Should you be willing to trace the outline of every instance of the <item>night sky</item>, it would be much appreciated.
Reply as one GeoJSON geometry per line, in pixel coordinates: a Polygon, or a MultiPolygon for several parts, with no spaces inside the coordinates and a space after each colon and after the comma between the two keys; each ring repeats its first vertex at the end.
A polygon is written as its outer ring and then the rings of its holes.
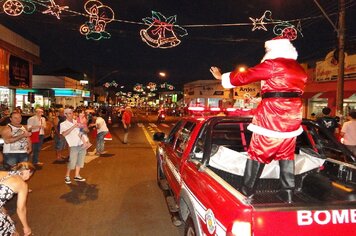
{"type": "MultiPolygon", "coordinates": [[[[34,66],[35,74],[49,74],[67,68],[84,73],[91,77],[95,75],[98,85],[114,80],[118,83],[129,86],[139,82],[145,84],[151,81],[159,81],[158,71],[165,71],[168,75],[166,81],[179,87],[184,83],[197,80],[213,79],[209,72],[210,65],[215,65],[221,67],[223,71],[230,71],[237,65],[243,64],[251,67],[260,61],[264,53],[263,43],[267,40],[273,38],[272,25],[266,25],[267,31],[260,30],[252,31],[252,25],[227,27],[211,27],[206,25],[219,24],[252,23],[249,17],[260,18],[266,10],[271,10],[273,19],[278,20],[287,20],[301,19],[302,32],[304,37],[299,36],[294,43],[299,53],[299,62],[306,62],[324,58],[326,53],[336,48],[337,44],[336,33],[313,0],[251,0],[247,1],[231,0],[181,0],[177,1],[165,0],[115,0],[107,1],[101,0],[103,4],[110,6],[115,11],[115,19],[133,22],[143,23],[142,18],[150,17],[152,10],[160,12],[167,17],[177,15],[176,24],[181,26],[188,31],[188,35],[179,39],[183,41],[176,47],[168,49],[158,49],[150,47],[140,39],[139,30],[149,27],[141,24],[119,22],[115,21],[108,24],[106,30],[111,34],[111,38],[97,41],[89,40],[79,33],[79,27],[87,21],[88,17],[66,12],[62,12],[60,21],[54,16],[40,13],[46,8],[37,5],[37,11],[30,15],[23,14],[16,17],[9,16],[0,10],[0,23],[29,39],[40,46],[42,64],[34,66]],[[199,27],[188,27],[191,25],[203,25],[199,27]]],[[[356,0],[346,0],[346,50],[350,52],[356,51],[356,0]]],[[[318,0],[335,24],[337,24],[338,0],[318,0]]],[[[72,0],[55,0],[56,4],[69,6],[70,11],[85,13],[83,6],[86,1],[72,0]]],[[[0,7],[6,1],[0,0],[0,7]]]]}

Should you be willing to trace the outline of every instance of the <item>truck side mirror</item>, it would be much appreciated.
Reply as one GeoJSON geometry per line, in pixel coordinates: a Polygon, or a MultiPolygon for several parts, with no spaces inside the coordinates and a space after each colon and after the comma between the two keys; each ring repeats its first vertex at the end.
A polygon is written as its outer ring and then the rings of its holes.
{"type": "Polygon", "coordinates": [[[155,134],[154,132],[153,139],[155,141],[164,141],[165,137],[165,133],[163,132],[156,132],[155,134]]]}

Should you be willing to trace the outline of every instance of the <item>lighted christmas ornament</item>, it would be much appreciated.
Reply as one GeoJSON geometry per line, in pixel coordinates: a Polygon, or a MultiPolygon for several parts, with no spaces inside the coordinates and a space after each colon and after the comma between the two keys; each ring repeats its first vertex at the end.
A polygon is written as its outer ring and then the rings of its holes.
{"type": "Polygon", "coordinates": [[[169,90],[174,90],[174,86],[172,85],[168,85],[167,88],[169,90]]]}
{"type": "Polygon", "coordinates": [[[47,6],[48,9],[42,12],[44,14],[50,14],[54,16],[56,16],[57,19],[60,19],[60,15],[62,12],[64,10],[70,8],[67,6],[60,6],[55,3],[54,0],[50,0],[50,5],[47,6]]]}
{"type": "Polygon", "coordinates": [[[183,28],[177,25],[175,25],[177,16],[175,15],[167,18],[159,12],[152,11],[152,17],[147,17],[142,19],[149,27],[140,31],[140,35],[143,41],[151,47],[156,48],[162,48],[162,49],[175,47],[181,43],[181,39],[178,39],[177,35],[181,37],[187,35],[187,31],[183,28]],[[177,31],[178,33],[174,32],[177,31]]]}
{"type": "Polygon", "coordinates": [[[89,14],[89,21],[88,21],[80,27],[80,33],[86,36],[87,39],[98,40],[103,39],[107,39],[111,37],[111,34],[106,31],[106,25],[114,20],[114,11],[109,7],[96,0],[90,0],[85,3],[84,7],[85,11],[89,14]]]}
{"type": "Polygon", "coordinates": [[[28,14],[32,14],[35,10],[36,8],[34,4],[31,0],[8,0],[4,2],[3,6],[3,10],[7,15],[12,16],[18,16],[22,14],[23,13],[28,14]]]}

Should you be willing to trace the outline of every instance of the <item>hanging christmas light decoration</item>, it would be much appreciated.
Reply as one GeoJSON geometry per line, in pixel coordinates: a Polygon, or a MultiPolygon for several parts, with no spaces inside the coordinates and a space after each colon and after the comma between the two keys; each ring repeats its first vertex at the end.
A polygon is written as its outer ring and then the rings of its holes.
{"type": "Polygon", "coordinates": [[[151,93],[151,92],[146,95],[149,97],[153,97],[157,95],[155,93],[151,93]]]}
{"type": "Polygon", "coordinates": [[[175,88],[173,85],[169,84],[166,82],[162,84],[160,84],[160,87],[161,89],[174,90],[175,88]]]}
{"type": "Polygon", "coordinates": [[[84,7],[85,11],[89,14],[89,21],[85,22],[85,24],[81,25],[80,29],[80,33],[86,36],[86,39],[98,40],[103,39],[109,39],[112,35],[106,31],[106,25],[114,20],[114,11],[109,7],[96,0],[90,0],[85,3],[84,7]]]}
{"type": "Polygon", "coordinates": [[[268,10],[266,10],[262,16],[261,18],[253,18],[249,17],[249,19],[253,22],[253,26],[252,31],[259,30],[261,29],[267,31],[266,27],[264,26],[267,24],[274,24],[273,31],[273,33],[277,36],[281,38],[286,38],[292,41],[296,39],[298,35],[298,32],[303,37],[300,20],[298,21],[297,26],[296,26],[292,24],[288,21],[276,20],[272,18],[272,12],[268,10]],[[265,19],[268,22],[264,22],[265,19]]]}
{"type": "Polygon", "coordinates": [[[258,30],[262,30],[267,31],[267,28],[265,26],[266,23],[264,22],[265,16],[267,11],[266,10],[264,14],[263,14],[261,18],[254,18],[250,17],[248,18],[252,21],[253,25],[252,31],[258,30]]]}
{"type": "Polygon", "coordinates": [[[147,88],[148,86],[148,88],[151,92],[157,90],[157,84],[152,82],[149,82],[147,88]]]}
{"type": "Polygon", "coordinates": [[[116,81],[112,81],[110,84],[110,86],[115,87],[115,88],[119,86],[118,85],[116,81]]]}
{"type": "Polygon", "coordinates": [[[167,89],[170,90],[174,90],[174,86],[172,85],[167,84],[167,89]]]}
{"type": "Polygon", "coordinates": [[[187,31],[183,28],[175,24],[176,22],[176,15],[167,18],[159,12],[152,11],[152,17],[147,17],[142,19],[149,27],[140,31],[140,35],[142,40],[151,47],[156,48],[162,48],[162,49],[175,47],[181,43],[181,40],[178,39],[177,34],[182,37],[187,35],[187,31]],[[177,31],[178,33],[174,32],[177,31]]]}
{"type": "Polygon", "coordinates": [[[143,85],[141,84],[136,84],[133,89],[134,91],[139,92],[143,92],[143,85]]]}
{"type": "Polygon", "coordinates": [[[67,6],[60,6],[56,4],[54,0],[50,0],[50,5],[47,6],[48,9],[42,12],[44,14],[50,14],[54,16],[56,16],[57,19],[60,19],[60,15],[62,12],[64,10],[70,8],[67,6]]]}
{"type": "MultiPolygon", "coordinates": [[[[3,5],[3,10],[7,15],[12,16],[18,16],[22,14],[23,13],[28,14],[32,14],[36,9],[36,7],[34,3],[30,0],[6,0],[3,5]]],[[[39,1],[42,2],[46,2],[50,0],[46,0],[44,1],[39,1]]]]}
{"type": "Polygon", "coordinates": [[[108,82],[107,82],[103,84],[104,87],[109,88],[110,87],[110,83],[108,82]]]}

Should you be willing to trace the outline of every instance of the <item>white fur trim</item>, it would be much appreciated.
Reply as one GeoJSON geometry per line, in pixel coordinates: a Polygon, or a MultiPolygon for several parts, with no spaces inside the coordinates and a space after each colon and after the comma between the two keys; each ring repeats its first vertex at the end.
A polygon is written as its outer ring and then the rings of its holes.
{"type": "Polygon", "coordinates": [[[225,89],[229,89],[237,87],[233,85],[232,85],[230,81],[230,73],[231,72],[222,74],[222,85],[225,89]]]}
{"type": "Polygon", "coordinates": [[[292,44],[288,39],[277,39],[275,40],[270,40],[265,42],[265,49],[266,53],[261,62],[262,62],[269,59],[283,58],[296,60],[298,58],[298,54],[295,48],[292,44]]]}
{"type": "Polygon", "coordinates": [[[302,127],[300,126],[297,130],[288,132],[283,132],[271,130],[264,128],[260,126],[255,125],[251,123],[251,124],[248,125],[247,129],[257,134],[262,135],[273,138],[290,138],[295,137],[301,134],[303,131],[302,127]]]}

